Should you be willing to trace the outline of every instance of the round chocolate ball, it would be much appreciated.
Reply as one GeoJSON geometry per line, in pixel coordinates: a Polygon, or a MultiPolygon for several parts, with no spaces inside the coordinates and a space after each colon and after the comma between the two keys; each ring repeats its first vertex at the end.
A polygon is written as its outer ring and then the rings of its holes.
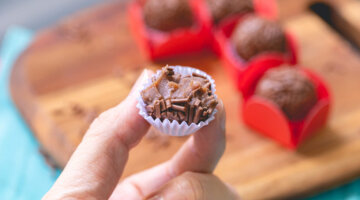
{"type": "Polygon", "coordinates": [[[271,101],[278,105],[288,118],[295,121],[303,119],[307,114],[312,107],[316,104],[317,100],[317,96],[314,85],[308,78],[305,73],[294,67],[281,67],[268,70],[263,76],[258,83],[255,91],[255,95],[262,97],[271,101]]]}
{"type": "Polygon", "coordinates": [[[194,20],[193,17],[192,11],[189,4],[189,0],[146,0],[146,1],[143,7],[144,19],[147,26],[157,30],[166,31],[171,31],[175,29],[180,28],[188,27],[192,26],[194,20]]]}
{"type": "Polygon", "coordinates": [[[231,39],[236,51],[240,57],[247,61],[253,57],[261,53],[268,52],[286,52],[286,38],[283,30],[281,26],[275,22],[267,20],[258,16],[252,15],[245,18],[242,22],[238,24],[233,33],[231,39]]]}
{"type": "Polygon", "coordinates": [[[253,5],[252,0],[206,0],[212,17],[214,22],[217,24],[218,23],[222,20],[228,17],[236,14],[240,14],[253,11],[253,5]]]}

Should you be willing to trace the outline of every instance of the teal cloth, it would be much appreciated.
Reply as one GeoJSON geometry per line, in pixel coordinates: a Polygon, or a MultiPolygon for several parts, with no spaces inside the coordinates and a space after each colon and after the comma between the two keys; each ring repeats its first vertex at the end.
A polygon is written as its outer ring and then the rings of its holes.
{"type": "Polygon", "coordinates": [[[5,35],[0,53],[0,60],[1,64],[0,73],[0,199],[4,200],[39,199],[46,193],[57,178],[58,173],[52,169],[48,167],[38,150],[38,145],[35,139],[32,135],[28,127],[16,109],[11,99],[8,87],[9,81],[9,77],[12,65],[21,51],[27,46],[33,35],[29,31],[16,27],[10,29],[5,35]]]}
{"type": "MultiPolygon", "coordinates": [[[[46,164],[44,159],[38,151],[39,146],[28,127],[21,117],[14,105],[11,99],[8,87],[11,68],[17,57],[28,44],[31,40],[32,36],[31,32],[18,27],[10,29],[5,35],[0,53],[1,66],[0,71],[0,199],[4,200],[23,199],[40,199],[52,185],[58,176],[59,172],[52,169],[46,164]]],[[[333,200],[343,199],[350,200],[360,200],[360,179],[351,183],[308,199],[311,200],[318,200],[322,199],[333,200]]]]}

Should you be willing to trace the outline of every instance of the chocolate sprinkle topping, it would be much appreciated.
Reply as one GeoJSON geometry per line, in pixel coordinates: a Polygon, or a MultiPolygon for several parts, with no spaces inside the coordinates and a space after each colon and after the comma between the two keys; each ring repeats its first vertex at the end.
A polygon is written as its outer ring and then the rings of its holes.
{"type": "Polygon", "coordinates": [[[180,123],[184,121],[188,124],[195,123],[195,124],[207,120],[214,110],[218,103],[211,90],[211,83],[205,76],[195,73],[188,75],[179,74],[174,72],[173,68],[167,66],[162,69],[161,74],[156,78],[152,78],[152,84],[148,87],[141,91],[141,95],[146,105],[146,112],[155,119],[159,118],[162,122],[165,118],[171,121],[175,120],[180,123]]]}

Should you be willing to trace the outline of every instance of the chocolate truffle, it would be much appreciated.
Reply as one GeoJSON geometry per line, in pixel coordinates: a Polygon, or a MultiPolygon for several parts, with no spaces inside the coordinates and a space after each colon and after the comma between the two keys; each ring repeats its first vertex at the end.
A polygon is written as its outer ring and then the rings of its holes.
{"type": "Polygon", "coordinates": [[[281,67],[277,68],[274,68],[267,71],[258,83],[255,91],[255,95],[256,95],[269,100],[273,102],[281,108],[285,114],[289,119],[294,121],[298,120],[302,120],[307,114],[312,107],[316,104],[317,100],[317,96],[314,85],[308,78],[305,73],[294,67],[281,67]]]}
{"type": "Polygon", "coordinates": [[[194,21],[192,11],[189,4],[189,0],[146,0],[146,1],[143,7],[144,19],[147,26],[161,31],[171,31],[175,29],[180,28],[188,27],[192,26],[194,21]]]}
{"type": "Polygon", "coordinates": [[[247,61],[253,57],[261,53],[268,52],[286,52],[286,38],[283,30],[280,25],[275,22],[269,21],[258,16],[252,15],[245,18],[242,22],[238,24],[233,33],[231,37],[232,44],[234,45],[236,51],[240,57],[247,61]]]}
{"type": "Polygon", "coordinates": [[[212,17],[214,22],[217,24],[218,23],[222,20],[233,15],[245,13],[253,11],[253,5],[252,0],[206,0],[212,17]]]}
{"type": "Polygon", "coordinates": [[[146,110],[149,116],[152,116],[154,119],[159,118],[162,122],[165,118],[171,121],[175,120],[180,123],[184,121],[188,124],[195,123],[195,124],[207,120],[214,110],[218,102],[212,93],[210,81],[205,77],[199,74],[185,75],[175,73],[171,67],[166,66],[162,70],[160,75],[152,80],[152,84],[141,92],[141,96],[146,105],[146,110]]]}

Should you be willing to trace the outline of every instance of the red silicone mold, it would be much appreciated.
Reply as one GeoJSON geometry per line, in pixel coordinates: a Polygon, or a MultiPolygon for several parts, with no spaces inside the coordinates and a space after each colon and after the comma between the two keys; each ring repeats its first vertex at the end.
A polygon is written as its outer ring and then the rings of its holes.
{"type": "Polygon", "coordinates": [[[224,24],[220,29],[216,31],[215,35],[216,39],[213,46],[216,50],[222,59],[223,64],[229,73],[233,78],[238,89],[242,92],[249,82],[255,69],[256,73],[259,71],[264,72],[270,68],[278,66],[282,64],[286,64],[293,65],[297,63],[297,45],[294,38],[290,32],[286,32],[287,48],[288,52],[284,53],[271,52],[259,54],[248,61],[243,60],[240,56],[236,53],[234,48],[230,41],[231,35],[237,23],[242,23],[240,18],[230,23],[224,24]]]}
{"type": "Polygon", "coordinates": [[[258,73],[253,73],[252,86],[249,84],[243,94],[244,100],[242,114],[244,122],[249,126],[263,134],[277,141],[283,145],[291,149],[295,149],[304,140],[312,135],[326,123],[329,114],[330,106],[330,96],[326,85],[319,77],[309,70],[298,68],[304,71],[309,78],[313,83],[317,91],[318,101],[316,105],[312,108],[304,119],[300,121],[290,121],[278,107],[273,103],[265,99],[253,95],[256,84],[264,73],[263,71],[258,71],[258,73]]]}
{"type": "Polygon", "coordinates": [[[257,14],[268,19],[270,19],[274,20],[278,18],[278,13],[276,0],[253,0],[254,8],[254,9],[256,13],[257,14]]]}
{"type": "Polygon", "coordinates": [[[189,0],[192,9],[194,14],[195,24],[192,28],[183,28],[168,32],[164,32],[152,29],[146,26],[143,19],[142,7],[142,3],[138,1],[135,1],[129,5],[128,11],[130,22],[130,27],[135,38],[138,44],[141,48],[145,56],[150,59],[153,60],[175,56],[181,54],[188,54],[200,51],[207,46],[211,37],[210,25],[210,21],[198,6],[197,1],[189,0]]]}
{"type": "MultiPolygon", "coordinates": [[[[206,19],[206,23],[210,26],[213,33],[211,36],[210,41],[211,47],[212,49],[215,53],[216,54],[220,56],[221,52],[218,41],[216,39],[216,32],[218,32],[218,30],[228,29],[230,27],[234,27],[240,19],[241,20],[247,13],[239,14],[228,17],[223,20],[218,24],[216,25],[213,23],[211,14],[207,6],[206,1],[207,0],[195,0],[193,4],[196,4],[196,12],[202,13],[203,19],[206,19]]],[[[254,8],[254,12],[255,14],[271,20],[275,20],[276,19],[278,15],[277,6],[276,0],[253,0],[254,8]]]]}

